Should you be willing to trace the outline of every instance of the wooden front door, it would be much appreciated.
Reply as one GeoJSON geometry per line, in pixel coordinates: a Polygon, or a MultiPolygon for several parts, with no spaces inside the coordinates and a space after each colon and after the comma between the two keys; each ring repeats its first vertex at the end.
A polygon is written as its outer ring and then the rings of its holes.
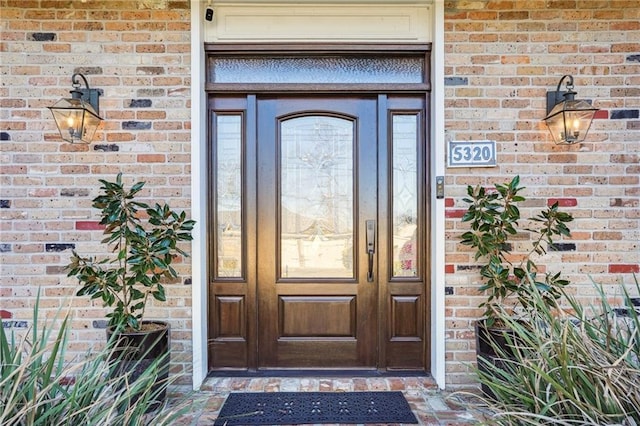
{"type": "Polygon", "coordinates": [[[378,297],[375,245],[377,214],[377,149],[376,98],[312,98],[266,98],[258,100],[258,325],[258,367],[297,368],[316,368],[375,367],[377,361],[378,297]],[[367,242],[371,245],[371,254],[367,252],[367,242]]]}
{"type": "Polygon", "coordinates": [[[209,366],[213,370],[240,369],[393,369],[424,370],[428,364],[427,329],[427,239],[425,107],[424,95],[330,95],[256,95],[217,97],[210,101],[212,136],[212,249],[216,257],[211,261],[209,366]]]}

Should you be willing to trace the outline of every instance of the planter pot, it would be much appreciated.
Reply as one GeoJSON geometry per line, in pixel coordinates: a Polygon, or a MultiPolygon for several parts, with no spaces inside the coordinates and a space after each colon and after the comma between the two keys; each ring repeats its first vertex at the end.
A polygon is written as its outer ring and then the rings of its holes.
{"type": "MultiPolygon", "coordinates": [[[[492,375],[496,368],[502,370],[508,369],[510,361],[517,359],[513,347],[513,342],[517,342],[518,339],[516,333],[511,329],[503,327],[489,327],[484,320],[476,321],[475,327],[476,337],[476,356],[478,369],[486,375],[492,375]]],[[[495,394],[485,383],[481,383],[481,389],[485,396],[492,399],[497,399],[495,394]]]]}
{"type": "MultiPolygon", "coordinates": [[[[118,331],[114,337],[114,328],[107,328],[107,340],[113,343],[112,361],[116,363],[114,374],[119,375],[130,374],[130,380],[135,381],[149,368],[156,363],[158,369],[156,379],[151,390],[151,402],[147,412],[152,411],[160,407],[166,398],[166,390],[168,378],[170,361],[170,327],[168,323],[160,321],[142,321],[142,331],[118,331]]],[[[140,397],[140,393],[131,396],[130,402],[132,406],[140,397]]]]}

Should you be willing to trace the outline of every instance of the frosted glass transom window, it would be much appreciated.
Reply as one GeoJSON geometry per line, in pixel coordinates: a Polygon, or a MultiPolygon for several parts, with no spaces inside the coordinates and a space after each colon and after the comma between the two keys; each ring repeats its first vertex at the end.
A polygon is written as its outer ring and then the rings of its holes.
{"type": "Polygon", "coordinates": [[[376,83],[395,83],[399,84],[418,83],[424,83],[424,58],[414,56],[374,57],[339,56],[318,56],[311,57],[209,57],[209,71],[210,69],[209,81],[213,83],[312,83],[320,84],[325,83],[341,84],[376,83]]]}

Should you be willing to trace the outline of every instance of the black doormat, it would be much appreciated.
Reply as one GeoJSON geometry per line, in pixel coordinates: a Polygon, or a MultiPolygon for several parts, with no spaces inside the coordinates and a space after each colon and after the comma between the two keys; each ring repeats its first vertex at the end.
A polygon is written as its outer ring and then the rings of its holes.
{"type": "Polygon", "coordinates": [[[256,393],[231,393],[226,400],[214,424],[215,426],[234,425],[281,425],[337,423],[347,424],[378,423],[398,423],[417,424],[418,422],[402,392],[397,391],[391,392],[278,392],[256,393]]]}

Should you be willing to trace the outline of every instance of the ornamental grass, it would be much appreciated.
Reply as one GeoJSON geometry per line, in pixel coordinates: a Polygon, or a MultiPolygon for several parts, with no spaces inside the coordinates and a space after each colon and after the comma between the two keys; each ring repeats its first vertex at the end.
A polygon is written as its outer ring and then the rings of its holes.
{"type": "MultiPolygon", "coordinates": [[[[117,359],[109,344],[102,350],[95,353],[89,353],[81,360],[67,360],[67,350],[71,328],[70,314],[57,315],[54,319],[39,321],[39,296],[33,310],[32,327],[21,337],[0,327],[0,426],[53,426],[102,425],[106,426],[169,425],[192,408],[193,403],[187,399],[171,405],[166,404],[154,411],[155,394],[162,389],[152,390],[156,377],[160,371],[161,360],[155,362],[145,369],[141,376],[133,380],[129,374],[115,374],[117,359]]],[[[162,387],[170,386],[170,379],[162,387]]]]}
{"type": "MultiPolygon", "coordinates": [[[[529,295],[533,308],[528,310],[526,322],[505,312],[500,313],[500,318],[513,332],[506,335],[508,348],[495,347],[500,360],[485,363],[487,368],[476,369],[480,382],[490,389],[493,397],[483,397],[491,414],[491,425],[640,425],[640,320],[629,291],[623,285],[621,290],[624,307],[612,306],[602,287],[594,283],[600,301],[598,305],[584,306],[563,291],[564,304],[549,305],[533,285],[529,295]]],[[[640,294],[637,278],[632,293],[640,294]]]]}

